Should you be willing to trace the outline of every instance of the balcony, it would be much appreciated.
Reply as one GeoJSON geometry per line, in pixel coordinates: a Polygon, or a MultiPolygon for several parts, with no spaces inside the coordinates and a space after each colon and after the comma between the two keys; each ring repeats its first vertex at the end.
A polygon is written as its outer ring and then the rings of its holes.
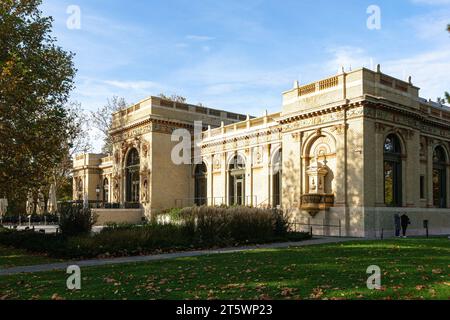
{"type": "Polygon", "coordinates": [[[334,194],[305,194],[301,196],[301,206],[302,210],[308,211],[311,216],[315,216],[318,212],[324,210],[328,210],[329,208],[334,206],[334,194]]]}

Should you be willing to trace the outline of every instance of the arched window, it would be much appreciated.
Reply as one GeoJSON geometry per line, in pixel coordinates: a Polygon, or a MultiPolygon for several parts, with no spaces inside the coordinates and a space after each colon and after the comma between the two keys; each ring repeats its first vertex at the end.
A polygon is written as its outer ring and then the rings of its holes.
{"type": "Polygon", "coordinates": [[[240,156],[236,155],[232,160],[229,165],[229,205],[245,205],[245,163],[244,159],[240,156]]]}
{"type": "Polygon", "coordinates": [[[104,202],[108,202],[110,201],[109,198],[109,182],[107,178],[105,178],[103,182],[103,200],[104,202]]]}
{"type": "Polygon", "coordinates": [[[395,134],[389,134],[384,143],[384,194],[385,204],[388,206],[398,207],[402,206],[402,168],[401,147],[399,139],[395,134]]]}
{"type": "Polygon", "coordinates": [[[199,206],[206,205],[207,201],[207,169],[206,164],[202,163],[195,166],[195,197],[194,201],[197,206],[199,206]]]}
{"type": "Polygon", "coordinates": [[[277,151],[272,160],[272,207],[276,207],[281,205],[281,197],[282,181],[281,176],[282,178],[282,153],[281,149],[277,151]]]}
{"type": "Polygon", "coordinates": [[[126,166],[126,201],[130,203],[139,203],[139,196],[140,174],[140,163],[139,154],[136,149],[132,149],[129,153],[127,157],[126,166]]]}
{"type": "Polygon", "coordinates": [[[446,206],[446,157],[444,149],[440,146],[435,148],[433,155],[433,175],[432,179],[433,185],[433,203],[435,207],[441,208],[445,208],[446,206]]]}
{"type": "Polygon", "coordinates": [[[77,182],[77,189],[78,195],[78,199],[80,202],[83,198],[83,181],[81,177],[80,177],[77,182]]]}

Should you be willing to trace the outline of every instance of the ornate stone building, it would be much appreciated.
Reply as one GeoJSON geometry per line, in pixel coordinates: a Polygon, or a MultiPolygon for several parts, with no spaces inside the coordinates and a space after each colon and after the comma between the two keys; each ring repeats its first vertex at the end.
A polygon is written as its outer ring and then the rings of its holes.
{"type": "Polygon", "coordinates": [[[101,211],[102,221],[135,221],[167,208],[194,205],[245,205],[263,207],[282,207],[300,227],[313,226],[325,234],[365,237],[393,235],[395,213],[407,213],[411,221],[411,233],[422,234],[425,219],[433,233],[450,233],[450,176],[447,171],[450,164],[450,108],[419,98],[419,88],[412,84],[383,74],[379,68],[375,71],[363,68],[309,84],[300,86],[296,82],[293,88],[283,93],[281,112],[256,118],[211,109],[172,102],[152,97],[114,115],[112,133],[114,140],[114,155],[80,155],[74,162],[74,199],[82,199],[86,193],[90,200],[101,200],[107,203],[101,211]],[[204,130],[193,145],[201,149],[201,160],[193,164],[175,165],[171,159],[171,153],[178,141],[172,141],[171,136],[174,129],[183,128],[193,131],[193,121],[202,121],[204,130]]]}

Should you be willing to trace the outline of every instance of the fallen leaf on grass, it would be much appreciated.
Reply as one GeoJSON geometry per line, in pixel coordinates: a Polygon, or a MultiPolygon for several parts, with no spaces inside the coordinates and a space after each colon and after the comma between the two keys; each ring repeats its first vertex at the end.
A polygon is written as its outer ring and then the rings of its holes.
{"type": "Polygon", "coordinates": [[[314,288],[313,291],[310,296],[313,299],[319,299],[323,296],[324,292],[322,289],[322,288],[317,287],[319,288],[314,288]]]}
{"type": "Polygon", "coordinates": [[[433,269],[432,272],[434,274],[442,274],[442,269],[433,269]]]}
{"type": "Polygon", "coordinates": [[[418,285],[414,288],[419,291],[420,291],[426,288],[426,286],[424,285],[418,285]]]}
{"type": "Polygon", "coordinates": [[[292,295],[292,293],[296,290],[292,288],[283,288],[281,294],[282,296],[287,297],[292,295]]]}
{"type": "Polygon", "coordinates": [[[51,300],[63,300],[65,299],[56,293],[52,295],[51,300]]]}

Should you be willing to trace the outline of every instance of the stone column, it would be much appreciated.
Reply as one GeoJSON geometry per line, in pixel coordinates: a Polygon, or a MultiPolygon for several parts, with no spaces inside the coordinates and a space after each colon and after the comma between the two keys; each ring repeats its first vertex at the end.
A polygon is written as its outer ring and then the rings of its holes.
{"type": "Polygon", "coordinates": [[[426,157],[427,161],[426,168],[426,187],[427,203],[427,207],[433,207],[433,180],[432,182],[433,174],[433,143],[432,139],[427,138],[426,157]]]}
{"type": "Polygon", "coordinates": [[[254,201],[253,196],[253,160],[254,162],[253,155],[253,151],[251,147],[249,147],[245,149],[245,156],[247,160],[247,162],[245,168],[245,177],[244,181],[245,185],[245,191],[244,193],[245,197],[243,202],[245,205],[249,205],[252,206],[254,201]]]}
{"type": "Polygon", "coordinates": [[[213,174],[214,166],[214,162],[213,164],[214,159],[213,156],[208,156],[208,164],[209,164],[207,168],[207,204],[211,206],[213,205],[214,189],[213,174]]]}
{"type": "Polygon", "coordinates": [[[347,162],[346,147],[347,125],[341,124],[334,127],[334,131],[336,140],[336,159],[337,157],[336,165],[336,169],[335,178],[337,182],[336,185],[339,186],[337,190],[333,190],[335,193],[335,206],[347,206],[346,199],[346,191],[347,177],[346,179],[347,171],[347,162]]]}
{"type": "MultiPolygon", "coordinates": [[[[228,153],[224,152],[220,155],[221,161],[221,176],[223,179],[222,184],[223,190],[222,194],[218,194],[216,195],[223,198],[221,200],[223,204],[229,204],[228,193],[228,182],[229,184],[228,177],[228,173],[227,175],[228,170],[227,165],[228,167],[227,158],[227,154],[228,153]]],[[[216,199],[217,201],[220,199],[216,199]]]]}
{"type": "Polygon", "coordinates": [[[384,189],[384,129],[383,124],[375,123],[375,160],[375,206],[379,207],[385,205],[384,194],[385,190],[384,189]]]}
{"type": "Polygon", "coordinates": [[[404,171],[406,172],[404,183],[406,191],[405,198],[407,207],[415,207],[419,206],[420,200],[420,157],[420,136],[419,132],[408,130],[406,134],[406,142],[407,140],[406,148],[408,149],[403,152],[407,154],[406,161],[406,167],[404,171]]]}

